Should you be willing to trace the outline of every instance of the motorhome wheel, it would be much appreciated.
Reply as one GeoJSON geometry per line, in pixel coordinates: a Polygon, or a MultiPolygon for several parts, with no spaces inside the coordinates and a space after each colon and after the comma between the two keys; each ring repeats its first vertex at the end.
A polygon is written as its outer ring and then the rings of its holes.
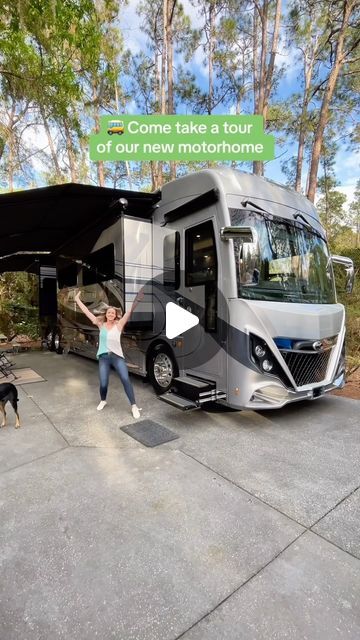
{"type": "Polygon", "coordinates": [[[150,355],[148,363],[148,373],[149,379],[155,390],[158,394],[167,392],[171,386],[173,379],[178,375],[177,370],[177,366],[171,353],[164,347],[160,345],[150,355]]]}
{"type": "Polygon", "coordinates": [[[46,344],[47,348],[49,351],[53,351],[55,350],[54,339],[54,333],[53,329],[49,329],[46,333],[46,344]]]}

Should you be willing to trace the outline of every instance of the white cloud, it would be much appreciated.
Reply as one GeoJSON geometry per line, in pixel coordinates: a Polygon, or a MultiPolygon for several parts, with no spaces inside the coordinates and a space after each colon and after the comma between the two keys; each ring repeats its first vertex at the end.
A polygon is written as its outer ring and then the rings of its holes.
{"type": "Polygon", "coordinates": [[[189,0],[182,0],[181,3],[183,6],[185,15],[189,16],[191,20],[192,27],[196,29],[202,28],[203,21],[201,17],[200,15],[199,17],[199,8],[192,5],[189,0]]]}
{"type": "Polygon", "coordinates": [[[146,48],[146,35],[141,27],[142,18],[138,16],[136,12],[138,3],[131,2],[128,6],[122,7],[119,27],[123,35],[125,47],[129,49],[134,55],[139,53],[146,48]]]}
{"type": "Polygon", "coordinates": [[[200,74],[202,77],[207,78],[208,76],[208,68],[204,61],[206,57],[203,50],[202,46],[199,46],[196,50],[193,56],[191,61],[188,66],[191,71],[196,74],[200,74]]]}
{"type": "Polygon", "coordinates": [[[339,191],[342,188],[351,190],[351,189],[355,190],[356,183],[360,176],[360,151],[350,151],[342,148],[336,155],[335,162],[335,173],[340,186],[336,187],[339,191]]]}
{"type": "MultiPolygon", "coordinates": [[[[338,191],[342,193],[346,196],[346,200],[343,206],[344,206],[344,211],[347,212],[349,211],[349,207],[354,198],[354,194],[356,186],[354,182],[354,185],[338,186],[335,187],[336,191],[338,191]]],[[[316,194],[315,201],[315,205],[317,206],[318,201],[323,197],[319,190],[316,194]]]]}
{"type": "MultiPolygon", "coordinates": [[[[48,156],[49,148],[48,141],[44,126],[40,125],[27,127],[24,132],[22,138],[24,142],[30,151],[36,153],[36,151],[40,151],[48,156]]],[[[40,172],[44,171],[45,165],[40,155],[33,155],[31,158],[31,163],[35,171],[40,172]]]]}
{"type": "Polygon", "coordinates": [[[131,100],[131,101],[127,103],[126,109],[126,113],[131,114],[135,114],[137,111],[137,107],[136,103],[134,99],[131,100]]]}
{"type": "Polygon", "coordinates": [[[343,152],[342,155],[342,163],[344,168],[357,171],[358,177],[360,174],[360,152],[352,151],[354,152],[343,152]]]}
{"type": "MultiPolygon", "coordinates": [[[[355,184],[352,185],[341,186],[337,186],[336,185],[335,190],[340,192],[346,196],[346,200],[344,204],[345,211],[348,211],[350,205],[354,198],[354,194],[356,186],[355,184]]],[[[317,191],[315,199],[315,205],[317,205],[318,201],[324,196],[318,191],[317,191]]]]}
{"type": "Polygon", "coordinates": [[[352,202],[354,198],[354,194],[356,186],[355,182],[353,185],[339,186],[336,187],[336,190],[342,193],[346,196],[347,200],[345,204],[346,207],[352,202]]]}
{"type": "Polygon", "coordinates": [[[35,126],[31,126],[26,128],[22,136],[25,143],[29,148],[33,148],[42,149],[48,147],[48,141],[45,129],[43,125],[39,125],[35,126]]]}
{"type": "Polygon", "coordinates": [[[300,64],[298,59],[299,51],[295,47],[287,45],[285,39],[281,36],[279,43],[275,60],[275,66],[278,68],[282,67],[285,63],[286,68],[282,82],[285,80],[286,82],[290,83],[296,79],[299,73],[300,69],[300,64]]]}
{"type": "MultiPolygon", "coordinates": [[[[53,163],[51,156],[48,140],[45,129],[43,125],[33,125],[26,129],[23,134],[23,140],[27,147],[33,154],[30,159],[31,164],[35,172],[40,174],[49,169],[53,163]]],[[[58,134],[57,130],[50,126],[50,131],[56,150],[58,142],[58,134]]],[[[67,171],[63,156],[58,154],[58,160],[60,167],[63,171],[67,171]]]]}
{"type": "MultiPolygon", "coordinates": [[[[147,37],[141,25],[143,18],[137,15],[137,9],[139,2],[132,2],[122,8],[121,11],[119,27],[123,35],[125,47],[129,49],[134,54],[138,54],[146,48],[147,37]]],[[[193,6],[189,0],[184,0],[180,3],[183,5],[185,15],[189,16],[191,20],[191,24],[193,28],[198,29],[202,27],[202,19],[199,15],[199,9],[193,6]]]]}

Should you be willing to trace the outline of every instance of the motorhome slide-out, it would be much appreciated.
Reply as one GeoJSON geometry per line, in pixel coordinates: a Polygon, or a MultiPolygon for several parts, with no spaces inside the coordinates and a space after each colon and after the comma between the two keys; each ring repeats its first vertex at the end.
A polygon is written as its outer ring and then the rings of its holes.
{"type": "Polygon", "coordinates": [[[279,408],[290,402],[315,399],[344,384],[345,315],[343,306],[337,302],[332,263],[339,262],[345,268],[349,291],[353,281],[353,265],[349,258],[330,255],[325,233],[315,208],[306,198],[280,185],[249,174],[223,168],[198,172],[178,179],[163,186],[156,203],[149,201],[148,209],[128,214],[124,197],[117,216],[92,242],[87,255],[75,260],[61,256],[57,266],[58,292],[58,323],[56,329],[56,348],[95,358],[99,332],[77,308],[74,298],[76,289],[80,288],[83,301],[94,314],[101,314],[108,305],[129,309],[138,291],[142,288],[145,295],[134,312],[123,336],[122,345],[130,371],[148,377],[162,400],[185,410],[196,409],[205,403],[216,402],[238,409],[264,409],[279,408]],[[180,310],[176,330],[169,330],[169,322],[174,320],[174,304],[180,310]]]}

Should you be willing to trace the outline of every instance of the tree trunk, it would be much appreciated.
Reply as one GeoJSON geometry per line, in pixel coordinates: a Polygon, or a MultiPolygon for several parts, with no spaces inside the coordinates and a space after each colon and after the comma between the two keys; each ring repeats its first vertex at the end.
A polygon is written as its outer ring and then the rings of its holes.
{"type": "MultiPolygon", "coordinates": [[[[160,88],[160,113],[165,116],[166,112],[166,105],[167,101],[166,90],[166,80],[167,72],[166,74],[167,51],[167,28],[168,0],[163,0],[163,22],[162,45],[161,65],[160,88]]],[[[160,188],[163,183],[163,162],[151,162],[154,189],[160,188]]]]}
{"type": "Polygon", "coordinates": [[[40,112],[48,141],[49,146],[53,164],[55,168],[56,174],[56,181],[61,183],[62,179],[62,172],[58,160],[54,143],[51,134],[50,128],[48,123],[43,105],[40,105],[40,112]]]}
{"type": "Polygon", "coordinates": [[[296,168],[295,185],[294,184],[295,191],[301,193],[302,170],[305,146],[306,128],[306,123],[307,113],[310,96],[310,89],[312,76],[316,53],[317,53],[317,47],[316,44],[312,51],[308,67],[307,64],[306,55],[304,61],[304,71],[305,81],[303,102],[300,121],[298,144],[298,148],[296,168]]]}
{"type": "Polygon", "coordinates": [[[66,118],[64,118],[63,121],[65,137],[67,153],[68,157],[70,171],[71,181],[73,182],[77,182],[77,178],[76,165],[75,155],[73,151],[72,141],[70,132],[66,118]]]}
{"type": "Polygon", "coordinates": [[[279,38],[280,23],[281,15],[281,0],[277,0],[276,4],[276,8],[272,41],[270,57],[266,72],[266,78],[265,91],[263,112],[264,120],[264,128],[266,123],[268,106],[271,92],[274,71],[275,65],[275,61],[277,50],[279,38]]]}
{"type": "Polygon", "coordinates": [[[174,103],[173,80],[173,16],[176,4],[176,0],[172,0],[172,2],[168,0],[167,13],[166,40],[167,60],[167,91],[168,89],[167,112],[169,114],[174,114],[174,103]]]}
{"type": "Polygon", "coordinates": [[[309,174],[309,185],[307,195],[308,199],[313,203],[315,199],[319,162],[325,127],[326,127],[329,117],[329,109],[336,85],[339,74],[344,62],[344,57],[343,53],[344,45],[345,33],[349,22],[349,18],[357,0],[344,0],[343,9],[342,23],[338,33],[338,38],[337,42],[335,60],[329,76],[322,102],[321,107],[319,120],[315,135],[311,158],[309,174]]]}
{"type": "MultiPolygon", "coordinates": [[[[154,56],[155,72],[155,101],[157,109],[158,114],[161,109],[161,93],[162,89],[161,86],[160,63],[161,59],[161,67],[162,65],[162,56],[160,57],[157,48],[157,42],[155,42],[155,52],[154,56]]],[[[161,186],[159,183],[159,175],[162,171],[162,167],[159,168],[159,161],[150,161],[150,167],[152,183],[152,189],[153,191],[157,189],[161,186]]]]}
{"type": "MultiPolygon", "coordinates": [[[[98,111],[98,107],[97,88],[94,82],[93,89],[93,95],[94,111],[95,133],[100,133],[100,119],[98,111]]],[[[102,187],[106,186],[105,185],[104,162],[99,160],[96,164],[97,164],[97,171],[98,185],[102,187]]]]}
{"type": "MultiPolygon", "coordinates": [[[[255,12],[258,11],[261,22],[261,45],[260,68],[257,92],[257,103],[255,113],[259,115],[263,115],[265,99],[266,71],[267,38],[268,18],[268,0],[263,0],[263,3],[262,7],[256,2],[255,12]]],[[[253,161],[253,173],[259,176],[263,175],[263,161],[253,161]]]]}
{"type": "Polygon", "coordinates": [[[161,175],[162,167],[162,163],[154,161],[150,161],[151,172],[152,180],[152,190],[154,191],[158,189],[162,186],[162,173],[161,175]]]}
{"type": "Polygon", "coordinates": [[[15,114],[15,105],[13,100],[12,108],[9,116],[9,126],[8,124],[9,134],[8,142],[9,148],[8,175],[9,191],[12,192],[14,191],[14,185],[15,163],[15,142],[14,137],[15,114]]]}
{"type": "Polygon", "coordinates": [[[260,13],[261,25],[261,45],[260,68],[259,80],[258,103],[258,114],[262,115],[263,114],[265,99],[266,71],[267,40],[268,18],[268,0],[264,0],[262,9],[260,13]]]}
{"type": "MultiPolygon", "coordinates": [[[[268,45],[267,38],[268,38],[269,18],[269,12],[270,0],[263,0],[263,4],[261,8],[256,0],[255,4],[258,9],[261,21],[262,33],[260,71],[258,101],[256,113],[263,116],[264,120],[264,131],[266,126],[268,108],[272,85],[279,37],[281,14],[281,0],[276,0],[276,6],[270,55],[268,65],[266,61],[268,45]]],[[[264,174],[264,165],[263,161],[254,161],[253,166],[253,174],[261,176],[264,174]]]]}
{"type": "Polygon", "coordinates": [[[211,115],[213,106],[213,67],[214,45],[214,28],[215,24],[214,7],[213,3],[210,2],[209,7],[209,53],[208,68],[209,78],[208,101],[208,114],[211,115]]]}
{"type": "MultiPolygon", "coordinates": [[[[129,189],[132,190],[132,180],[131,175],[130,166],[129,162],[126,160],[124,161],[125,165],[127,178],[129,186],[129,189]]],[[[114,85],[115,93],[115,97],[116,113],[119,114],[120,112],[120,104],[118,88],[116,81],[114,85]]],[[[125,113],[125,98],[123,101],[123,107],[125,113]]]]}
{"type": "Polygon", "coordinates": [[[324,160],[324,173],[325,191],[324,195],[325,205],[325,228],[330,241],[331,224],[329,208],[329,192],[327,176],[327,170],[326,163],[324,160]]]}
{"type": "MultiPolygon", "coordinates": [[[[167,53],[167,87],[168,91],[167,112],[169,114],[174,114],[174,105],[173,82],[173,18],[176,2],[176,0],[168,1],[167,14],[167,27],[166,31],[167,35],[167,41],[166,45],[167,53]]],[[[170,180],[176,180],[176,161],[170,161],[170,180]]]]}
{"type": "Polygon", "coordinates": [[[166,48],[167,40],[167,27],[168,5],[168,0],[163,0],[163,32],[162,45],[161,72],[161,114],[166,114],[166,60],[167,52],[166,48]]]}
{"type": "Polygon", "coordinates": [[[11,129],[9,136],[8,144],[9,146],[9,151],[8,172],[8,187],[10,192],[14,192],[14,147],[13,132],[11,129]]]}
{"type": "Polygon", "coordinates": [[[254,5],[253,26],[253,94],[254,110],[254,114],[258,112],[258,94],[259,88],[258,65],[258,24],[259,18],[257,9],[254,5]]]}

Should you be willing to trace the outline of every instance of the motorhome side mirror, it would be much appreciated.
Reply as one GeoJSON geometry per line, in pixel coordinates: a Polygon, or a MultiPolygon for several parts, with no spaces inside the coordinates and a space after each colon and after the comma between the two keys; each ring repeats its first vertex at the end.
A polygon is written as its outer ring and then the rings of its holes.
{"type": "Polygon", "coordinates": [[[344,267],[345,273],[345,290],[347,293],[351,293],[353,289],[355,274],[354,265],[352,259],[348,258],[348,257],[336,255],[332,255],[331,260],[333,264],[338,264],[344,267]]]}
{"type": "Polygon", "coordinates": [[[246,226],[237,226],[235,227],[222,227],[220,230],[220,236],[222,240],[237,239],[241,240],[244,243],[257,243],[257,233],[255,228],[246,226]]]}

